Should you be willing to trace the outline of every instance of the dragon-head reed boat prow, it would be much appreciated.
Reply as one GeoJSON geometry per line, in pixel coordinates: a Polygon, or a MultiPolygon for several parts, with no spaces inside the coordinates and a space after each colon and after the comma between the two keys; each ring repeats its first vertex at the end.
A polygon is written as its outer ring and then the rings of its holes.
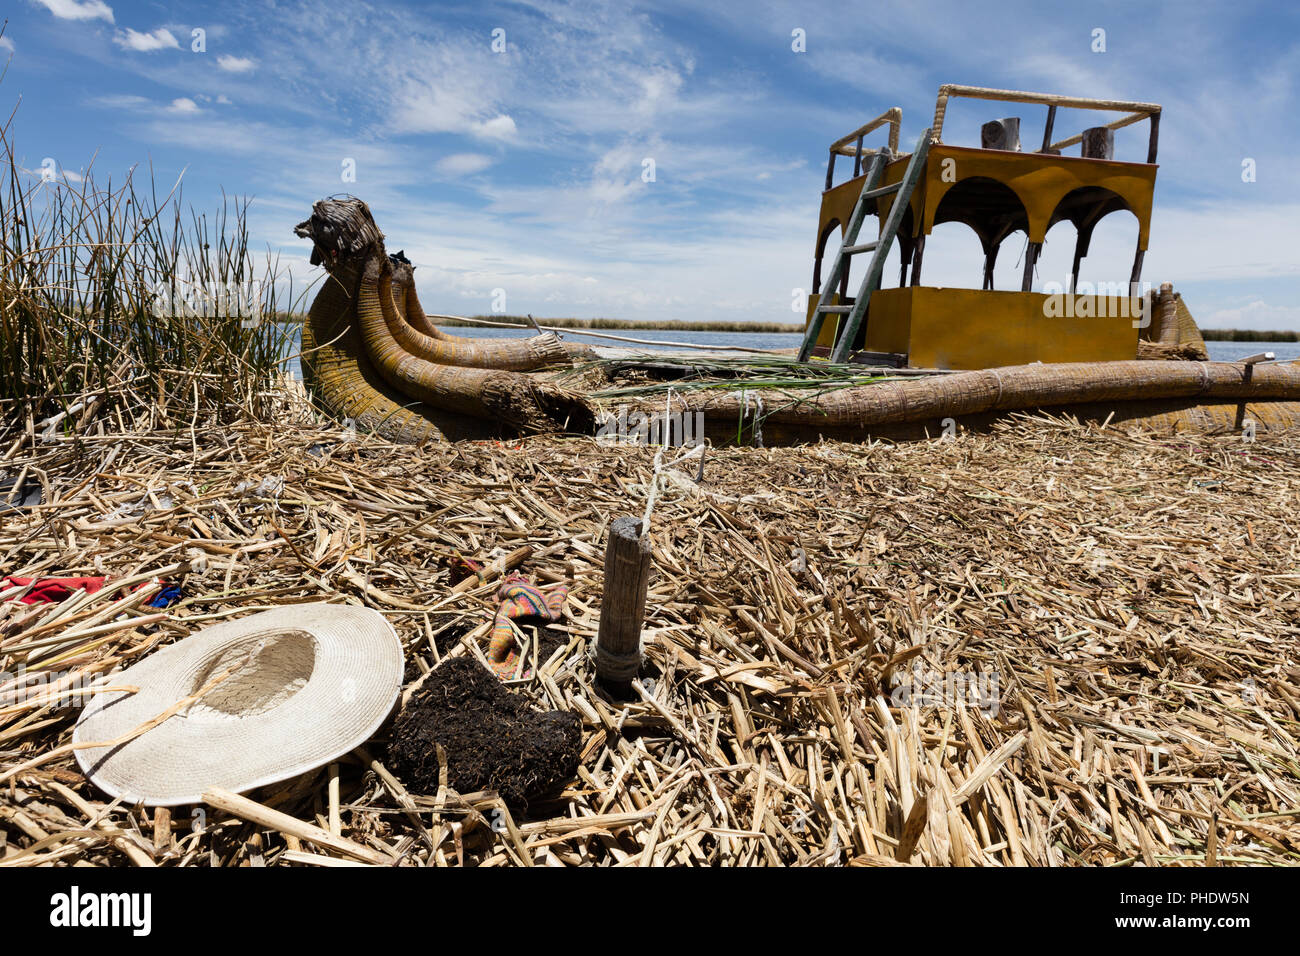
{"type": "Polygon", "coordinates": [[[515,432],[573,431],[591,433],[595,416],[584,397],[544,379],[528,376],[522,372],[569,364],[588,355],[588,349],[567,347],[551,332],[526,339],[483,340],[452,337],[436,328],[420,306],[413,279],[413,268],[404,255],[388,256],[381,233],[365,203],[352,197],[315,202],[311,217],[295,227],[295,235],[313,240],[312,265],[324,265],[329,275],[311,307],[303,332],[303,377],[317,400],[333,415],[395,440],[417,442],[433,438],[478,438],[515,432]]]}

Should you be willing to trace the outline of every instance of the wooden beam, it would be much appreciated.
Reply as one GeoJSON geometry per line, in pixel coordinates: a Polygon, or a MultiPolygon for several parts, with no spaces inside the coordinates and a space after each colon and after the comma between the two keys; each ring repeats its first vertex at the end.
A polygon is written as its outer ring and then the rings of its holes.
{"type": "Polygon", "coordinates": [[[611,693],[621,697],[631,697],[631,682],[638,673],[641,657],[641,634],[652,562],[652,552],[648,534],[643,534],[641,521],[632,516],[617,517],[610,525],[604,564],[604,589],[601,601],[595,660],[596,677],[611,693]]]}
{"type": "Polygon", "coordinates": [[[1055,105],[1050,105],[1048,111],[1044,133],[1040,152],[1047,152],[1051,147],[1051,140],[1056,114],[1058,107],[1055,105]]]}
{"type": "Polygon", "coordinates": [[[1130,292],[1140,281],[1142,270],[1145,250],[1139,248],[1136,252],[1130,282],[1130,292]]]}
{"type": "Polygon", "coordinates": [[[840,153],[844,155],[852,155],[850,151],[844,148],[855,141],[859,140],[867,134],[887,124],[890,126],[889,139],[889,147],[892,151],[897,152],[899,143],[898,134],[902,113],[901,108],[894,107],[833,143],[830,148],[832,153],[840,153]]]}
{"type": "Polygon", "coordinates": [[[1025,268],[1022,281],[1022,292],[1031,292],[1035,265],[1042,244],[1030,242],[1027,247],[1025,259],[1025,268]]]}
{"type": "MultiPolygon", "coordinates": [[[[1045,105],[1052,108],[1060,107],[1134,113],[1135,114],[1109,126],[1113,129],[1150,118],[1155,121],[1162,109],[1161,104],[1130,101],[1109,100],[967,86],[946,83],[939,88],[934,119],[932,126],[935,143],[941,142],[942,128],[949,98],[954,96],[977,99],[1045,105]]],[[[1050,146],[1045,145],[1045,149],[1057,149],[1079,142],[1081,137],[1075,137],[1050,146]]]]}
{"type": "Polygon", "coordinates": [[[1010,102],[1026,103],[1073,108],[1113,111],[1134,111],[1146,114],[1159,113],[1162,108],[1160,104],[1143,102],[1099,99],[1049,94],[945,84],[940,89],[940,96],[953,96],[1010,102]]]}

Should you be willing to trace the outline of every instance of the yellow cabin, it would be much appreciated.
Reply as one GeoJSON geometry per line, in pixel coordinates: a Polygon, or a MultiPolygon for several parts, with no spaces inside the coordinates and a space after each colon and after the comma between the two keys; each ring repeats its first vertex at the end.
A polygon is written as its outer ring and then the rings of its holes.
{"type": "Polygon", "coordinates": [[[1102,100],[946,85],[940,89],[934,123],[911,154],[897,153],[901,110],[895,107],[831,145],[817,231],[812,288],[801,357],[947,369],[973,369],[1029,363],[1135,359],[1140,328],[1150,323],[1149,305],[1137,290],[1150,230],[1160,105],[1102,100]],[[1138,238],[1129,285],[1107,290],[1116,294],[1074,295],[1079,269],[1097,222],[1112,211],[1129,209],[1138,221],[1138,238]],[[947,100],[957,96],[1047,106],[1046,130],[1041,148],[1028,153],[1020,147],[1018,117],[985,123],[979,148],[945,144],[941,138],[947,100]],[[937,224],[965,222],[980,238],[984,254],[983,289],[949,289],[922,285],[925,240],[937,224]],[[1061,220],[1071,220],[1077,231],[1071,289],[1057,294],[1031,293],[1033,270],[1049,228],[1061,220]],[[993,289],[993,268],[1002,242],[1017,231],[1028,237],[1024,277],[1021,290],[993,289]],[[1122,112],[1121,119],[1056,142],[1050,141],[1058,107],[1122,112]],[[1151,124],[1146,163],[1113,160],[1114,130],[1144,120],[1151,124]],[[902,264],[897,288],[882,288],[885,257],[896,240],[902,264]],[[870,265],[855,295],[849,296],[849,260],[870,252],[870,265]],[[837,157],[853,157],[853,174],[846,182],[834,183],[837,157]],[[863,149],[864,137],[882,127],[888,129],[888,147],[863,149]],[[875,241],[859,240],[863,223],[872,214],[878,222],[875,241]],[[1078,143],[1081,155],[1063,155],[1062,151],[1078,143]]]}

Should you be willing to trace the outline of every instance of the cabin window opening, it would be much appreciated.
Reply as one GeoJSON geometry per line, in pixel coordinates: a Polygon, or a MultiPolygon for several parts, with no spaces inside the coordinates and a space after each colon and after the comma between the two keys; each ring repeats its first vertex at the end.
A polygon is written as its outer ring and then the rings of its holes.
{"type": "Polygon", "coordinates": [[[1074,231],[1074,242],[1055,243],[1050,253],[1045,250],[1039,271],[1043,284],[1072,292],[1088,290],[1080,285],[1103,289],[1095,294],[1122,294],[1117,290],[1126,289],[1133,277],[1139,230],[1138,220],[1124,199],[1109,189],[1097,186],[1073,189],[1059,201],[1049,222],[1048,237],[1065,236],[1074,231]],[[1116,212],[1128,212],[1127,216],[1111,216],[1116,212]],[[1064,232],[1058,227],[1068,224],[1064,232]]]}
{"type": "MultiPolygon", "coordinates": [[[[927,275],[929,285],[963,288],[1012,289],[1020,286],[1019,276],[1010,274],[1016,268],[1008,249],[1001,248],[1016,231],[1028,235],[1028,214],[1018,195],[1007,185],[989,177],[970,177],[957,183],[944,194],[935,211],[930,238],[922,248],[927,256],[952,265],[939,274],[927,275]],[[960,254],[948,240],[949,230],[941,240],[934,239],[939,226],[951,222],[962,223],[975,233],[979,246],[974,256],[967,251],[969,245],[962,245],[960,254]],[[972,272],[979,277],[979,285],[970,285],[972,272]]],[[[1034,247],[1030,246],[1016,258],[1022,262],[1033,253],[1034,247]]]]}

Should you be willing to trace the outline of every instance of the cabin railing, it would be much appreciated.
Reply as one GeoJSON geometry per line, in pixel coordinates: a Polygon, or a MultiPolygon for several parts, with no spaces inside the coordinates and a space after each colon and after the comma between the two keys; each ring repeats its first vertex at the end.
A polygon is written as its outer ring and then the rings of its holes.
{"type": "Polygon", "coordinates": [[[874,149],[863,149],[863,142],[866,135],[886,125],[889,126],[887,149],[896,156],[899,148],[899,132],[902,114],[901,108],[894,107],[838,140],[830,145],[825,187],[826,191],[832,188],[836,158],[841,155],[854,157],[853,179],[862,173],[864,158],[873,156],[881,150],[874,149]]]}
{"type": "Polygon", "coordinates": [[[1106,129],[1114,130],[1150,119],[1150,128],[1147,164],[1154,164],[1156,160],[1159,122],[1161,108],[1160,104],[1097,99],[984,88],[951,84],[940,86],[932,126],[935,144],[941,141],[943,123],[949,97],[958,97],[1043,105],[1049,108],[1043,150],[1058,150],[1081,142],[1084,135],[1080,133],[1054,143],[1050,142],[1057,107],[1123,112],[1129,114],[1106,125],[1106,129]]]}

